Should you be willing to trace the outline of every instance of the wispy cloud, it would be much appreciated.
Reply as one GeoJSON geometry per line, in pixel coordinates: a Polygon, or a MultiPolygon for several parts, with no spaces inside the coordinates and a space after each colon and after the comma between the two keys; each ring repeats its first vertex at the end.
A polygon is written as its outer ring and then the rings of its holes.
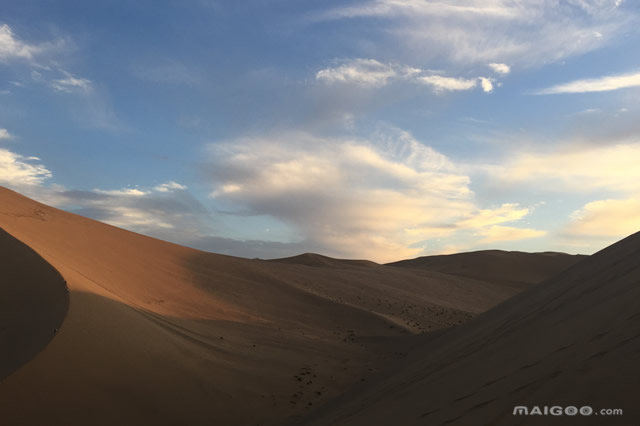
{"type": "Polygon", "coordinates": [[[188,186],[182,185],[174,181],[169,181],[169,182],[159,185],[153,188],[155,191],[162,192],[166,193],[175,190],[186,190],[188,186]]]}
{"type": "Polygon", "coordinates": [[[385,37],[392,35],[396,40],[394,46],[399,46],[414,57],[420,59],[443,57],[462,64],[490,63],[501,64],[505,62],[527,66],[538,66],[543,63],[558,61],[573,55],[582,54],[608,44],[632,25],[637,16],[632,10],[620,10],[620,2],[616,0],[571,0],[560,5],[554,0],[527,0],[514,2],[510,0],[470,0],[463,2],[451,0],[434,1],[424,0],[371,0],[352,2],[348,5],[317,13],[315,20],[338,20],[377,17],[376,26],[385,37]],[[424,49],[425,44],[429,44],[429,49],[424,49]]]}
{"type": "Polygon", "coordinates": [[[492,16],[500,18],[513,18],[519,16],[518,8],[510,7],[504,2],[482,2],[474,1],[461,5],[450,1],[434,2],[426,0],[375,0],[367,2],[361,2],[357,5],[342,7],[323,13],[321,17],[328,19],[350,18],[368,16],[382,16],[386,17],[399,15],[414,16],[437,16],[441,17],[467,15],[486,16],[492,16]]]}
{"type": "MultiPolygon", "coordinates": [[[[57,92],[68,93],[89,93],[91,89],[91,80],[73,75],[61,66],[58,57],[64,55],[68,45],[62,38],[37,44],[27,42],[20,39],[16,36],[9,25],[3,23],[0,27],[0,62],[5,63],[16,62],[26,64],[31,70],[31,79],[39,83],[43,84],[57,92]]],[[[15,80],[10,83],[20,88],[25,85],[24,81],[15,80]]]]}
{"type": "Polygon", "coordinates": [[[16,38],[9,25],[3,23],[0,27],[0,61],[5,62],[9,60],[16,59],[30,60],[34,58],[35,55],[42,51],[42,47],[26,43],[16,38]]]}
{"type": "Polygon", "coordinates": [[[40,185],[52,176],[51,172],[43,165],[38,163],[39,158],[35,157],[27,157],[17,154],[6,149],[0,149],[0,184],[11,187],[23,187],[31,185],[40,185]]]}
{"type": "Polygon", "coordinates": [[[610,91],[640,86],[640,72],[631,73],[607,76],[597,78],[576,80],[571,82],[565,83],[536,91],[532,93],[538,95],[561,94],[566,94],[585,93],[610,91]]]}
{"type": "Polygon", "coordinates": [[[316,80],[331,84],[341,83],[358,85],[363,87],[378,88],[385,86],[394,81],[404,81],[431,87],[438,94],[450,91],[464,91],[472,89],[480,85],[484,92],[491,92],[493,88],[492,79],[483,77],[471,78],[461,78],[439,75],[439,71],[425,70],[405,65],[385,64],[373,59],[363,59],[359,58],[345,61],[340,66],[323,69],[316,73],[316,80]]]}
{"type": "Polygon", "coordinates": [[[316,79],[330,83],[341,82],[351,82],[365,86],[378,87],[385,86],[390,79],[399,76],[398,71],[391,65],[385,64],[373,59],[355,59],[336,67],[323,69],[316,73],[316,79]]]}
{"type": "Polygon", "coordinates": [[[149,194],[148,192],[142,191],[136,188],[122,188],[124,189],[112,190],[94,189],[93,192],[100,194],[113,196],[124,197],[142,197],[149,194]]]}
{"type": "Polygon", "coordinates": [[[67,93],[80,92],[86,93],[90,91],[92,87],[90,80],[76,77],[69,73],[63,70],[63,74],[65,74],[65,78],[53,79],[49,81],[49,85],[54,89],[58,91],[67,93]]]}
{"type": "Polygon", "coordinates": [[[88,95],[92,94],[92,82],[87,79],[78,77],[63,69],[59,68],[53,68],[49,67],[43,68],[41,67],[37,69],[34,69],[31,73],[32,80],[44,85],[56,92],[70,94],[81,94],[88,95]]]}

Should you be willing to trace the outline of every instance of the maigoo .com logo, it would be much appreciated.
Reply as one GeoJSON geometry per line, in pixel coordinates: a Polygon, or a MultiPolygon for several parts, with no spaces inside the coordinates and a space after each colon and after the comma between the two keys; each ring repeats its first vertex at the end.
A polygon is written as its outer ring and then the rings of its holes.
{"type": "Polygon", "coordinates": [[[584,406],[580,407],[572,406],[568,406],[564,407],[560,406],[535,406],[531,407],[523,406],[515,406],[513,412],[513,416],[531,416],[536,415],[543,416],[547,415],[558,416],[573,416],[580,415],[584,416],[599,415],[623,415],[623,409],[603,409],[596,411],[591,406],[584,406]]]}

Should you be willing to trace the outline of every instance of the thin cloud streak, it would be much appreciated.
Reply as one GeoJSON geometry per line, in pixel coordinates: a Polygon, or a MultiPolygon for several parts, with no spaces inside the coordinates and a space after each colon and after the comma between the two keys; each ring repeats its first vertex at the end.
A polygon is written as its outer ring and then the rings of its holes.
{"type": "Polygon", "coordinates": [[[627,88],[640,87],[640,72],[631,73],[608,76],[590,79],[583,79],[561,84],[547,88],[532,92],[532,94],[537,95],[568,94],[600,92],[618,90],[627,88]]]}
{"type": "Polygon", "coordinates": [[[493,91],[493,79],[484,77],[468,78],[460,78],[444,76],[430,70],[425,70],[404,65],[386,64],[373,59],[364,59],[358,58],[346,61],[340,66],[323,69],[317,72],[315,78],[328,84],[353,84],[364,87],[373,88],[379,88],[390,84],[394,81],[405,81],[431,87],[435,93],[441,94],[445,92],[456,91],[466,91],[476,88],[479,83],[483,91],[487,93],[493,91]]]}

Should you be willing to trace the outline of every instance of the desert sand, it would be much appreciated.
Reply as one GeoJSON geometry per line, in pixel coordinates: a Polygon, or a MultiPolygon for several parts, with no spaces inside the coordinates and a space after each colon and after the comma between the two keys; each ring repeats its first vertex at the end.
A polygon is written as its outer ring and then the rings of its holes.
{"type": "Polygon", "coordinates": [[[556,276],[518,295],[460,327],[447,330],[432,338],[423,335],[424,342],[413,350],[408,358],[370,379],[366,386],[356,387],[320,409],[308,418],[294,424],[313,425],[542,425],[550,424],[609,425],[640,425],[638,402],[640,383],[640,232],[595,254],[556,276]],[[623,409],[623,415],[614,417],[595,414],[587,417],[513,416],[514,406],[577,406],[589,406],[597,412],[602,409],[623,409]]]}
{"type": "Polygon", "coordinates": [[[63,320],[68,306],[68,295],[63,278],[55,269],[28,247],[0,229],[0,259],[2,259],[2,284],[0,288],[0,339],[2,349],[0,353],[0,381],[43,349],[53,337],[63,320]]]}
{"type": "MultiPolygon", "coordinates": [[[[546,283],[543,291],[528,277],[528,268],[510,266],[515,255],[506,252],[495,261],[490,278],[477,273],[492,261],[474,262],[474,255],[462,264],[466,273],[438,268],[380,265],[367,261],[347,261],[311,254],[270,261],[242,259],[199,251],[136,234],[37,203],[5,188],[0,188],[0,242],[2,267],[0,325],[0,347],[12,349],[0,356],[0,423],[8,425],[212,425],[279,425],[287,421],[300,422],[310,414],[313,424],[353,424],[344,419],[341,398],[315,413],[315,408],[343,394],[363,405],[357,383],[381,394],[379,401],[393,407],[404,390],[423,382],[411,378],[411,387],[402,381],[424,366],[426,374],[456,360],[446,357],[462,348],[478,351],[517,316],[537,300],[519,296],[480,317],[473,318],[528,288],[549,293],[559,285],[546,283]],[[384,395],[374,383],[389,391],[386,380],[398,381],[400,387],[384,395]],[[506,273],[500,277],[500,264],[506,273]]],[[[458,387],[446,381],[430,390],[436,398],[427,403],[447,411],[446,397],[458,387]]],[[[535,254],[532,261],[555,266],[559,257],[567,268],[581,259],[572,256],[535,254]]],[[[518,348],[504,347],[506,360],[495,359],[496,368],[522,361],[518,348]]],[[[369,407],[380,422],[360,418],[370,424],[395,424],[369,407]]],[[[556,271],[560,266],[535,267],[543,278],[556,271]]],[[[490,374],[490,365],[487,372],[459,374],[459,380],[490,374]]],[[[427,396],[415,394],[421,417],[427,396]]],[[[413,411],[403,406],[402,418],[413,423],[413,411]]]]}
{"type": "Polygon", "coordinates": [[[482,251],[422,257],[390,263],[387,265],[408,268],[417,268],[443,272],[450,274],[522,288],[532,284],[538,283],[563,271],[573,264],[587,257],[583,255],[568,256],[563,253],[552,252],[530,253],[513,251],[489,250],[482,251]]]}

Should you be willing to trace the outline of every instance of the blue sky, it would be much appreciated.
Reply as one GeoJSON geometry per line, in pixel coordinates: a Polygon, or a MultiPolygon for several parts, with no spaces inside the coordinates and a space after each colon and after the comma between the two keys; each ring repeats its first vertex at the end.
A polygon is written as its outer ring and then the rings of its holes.
{"type": "Polygon", "coordinates": [[[270,0],[235,2],[197,1],[80,2],[0,2],[0,183],[44,202],[118,226],[190,246],[233,255],[268,258],[313,251],[333,256],[389,261],[422,255],[494,248],[529,251],[554,250],[588,254],[640,229],[640,96],[640,7],[629,0],[516,0],[394,0],[316,1],[270,0]]]}

